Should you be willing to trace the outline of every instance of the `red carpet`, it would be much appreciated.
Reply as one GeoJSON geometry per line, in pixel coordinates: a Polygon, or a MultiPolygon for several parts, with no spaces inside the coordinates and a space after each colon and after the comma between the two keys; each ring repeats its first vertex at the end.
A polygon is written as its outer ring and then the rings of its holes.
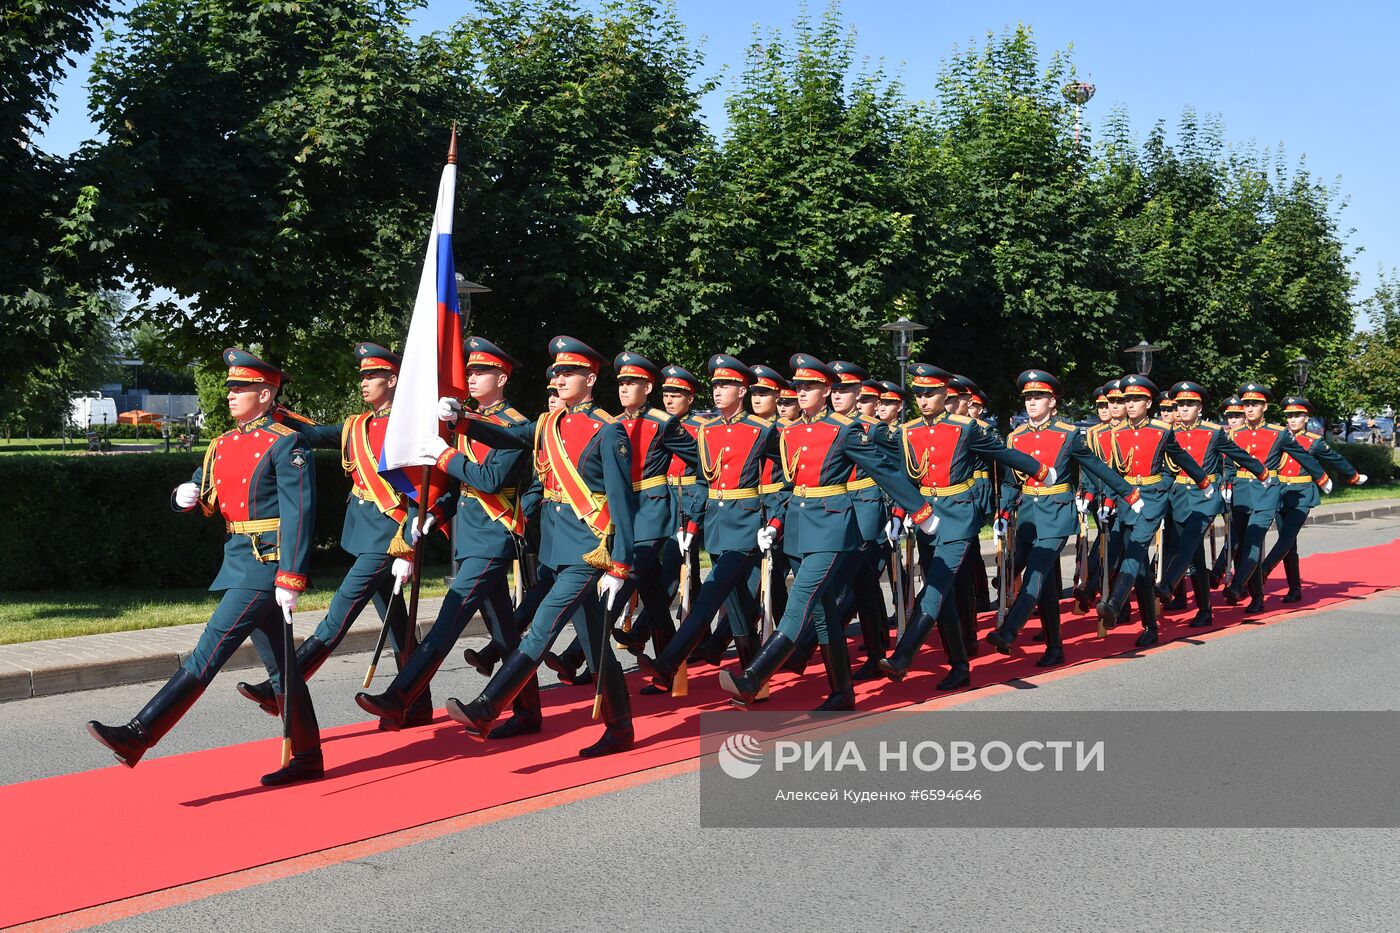
{"type": "MultiPolygon", "coordinates": [[[[465,740],[458,726],[443,717],[433,726],[392,735],[361,724],[325,733],[326,780],[277,790],[260,788],[256,777],[275,766],[280,738],[149,761],[132,770],[117,766],[0,788],[0,821],[11,840],[1,872],[6,894],[0,901],[0,926],[29,921],[216,876],[555,791],[699,756],[698,711],[725,707],[713,667],[692,674],[688,699],[636,696],[637,674],[632,683],[638,747],[630,753],[589,761],[576,758],[576,750],[596,738],[601,727],[589,721],[592,688],[561,688],[544,691],[546,724],[543,736],[481,745],[465,740]]],[[[1400,542],[1305,559],[1304,601],[1284,608],[1277,599],[1280,583],[1269,586],[1271,612],[1254,618],[1261,621],[1318,608],[1400,586],[1400,542]]],[[[900,708],[930,698],[942,662],[941,653],[928,648],[903,684],[878,681],[858,684],[860,710],[900,708]]],[[[1064,623],[1067,655],[1073,664],[1135,651],[1136,623],[1097,639],[1093,620],[1068,614],[1064,623]]],[[[1011,657],[984,652],[974,661],[973,685],[984,686],[1045,673],[1033,665],[1041,646],[1031,643],[1034,622],[1011,657]]],[[[825,695],[825,680],[815,662],[803,679],[782,673],[773,681],[773,709],[811,709],[825,695]]],[[[1185,627],[1194,610],[1175,613],[1163,624],[1163,641],[1209,632],[1185,627]]],[[[1241,621],[1242,608],[1216,608],[1217,628],[1241,621]]]]}

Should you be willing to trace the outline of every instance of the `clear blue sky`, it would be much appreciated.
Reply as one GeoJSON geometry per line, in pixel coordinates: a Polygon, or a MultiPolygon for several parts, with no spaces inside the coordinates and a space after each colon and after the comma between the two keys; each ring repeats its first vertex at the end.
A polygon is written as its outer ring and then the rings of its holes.
{"type": "MultiPolygon", "coordinates": [[[[987,32],[1023,22],[1033,26],[1043,57],[1072,43],[1079,73],[1098,85],[1098,94],[1085,112],[1089,124],[1115,104],[1126,108],[1140,137],[1160,117],[1173,127],[1184,106],[1223,117],[1230,142],[1285,149],[1291,165],[1304,156],[1313,175],[1338,185],[1348,204],[1340,214],[1342,231],[1356,255],[1352,264],[1360,283],[1353,297],[1360,299],[1374,291],[1378,267],[1400,266],[1400,186],[1396,182],[1396,153],[1400,148],[1400,70],[1396,66],[1400,6],[1389,3],[1179,2],[1171,5],[1093,2],[926,2],[866,0],[843,6],[846,21],[856,28],[859,51],[902,76],[910,97],[930,98],[939,63],[955,45],[982,41],[987,32]]],[[[677,9],[692,38],[702,43],[706,74],[722,73],[726,85],[735,77],[755,28],[786,27],[800,8],[797,0],[677,0],[677,9]]],[[[57,116],[41,144],[55,152],[68,152],[94,131],[86,116],[85,59],[61,88],[57,116]]],[[[421,32],[444,27],[469,9],[465,0],[432,0],[416,19],[421,32]]],[[[723,88],[706,100],[706,115],[717,130],[723,124],[723,88]]],[[[825,4],[812,3],[808,12],[817,17],[825,4]]]]}

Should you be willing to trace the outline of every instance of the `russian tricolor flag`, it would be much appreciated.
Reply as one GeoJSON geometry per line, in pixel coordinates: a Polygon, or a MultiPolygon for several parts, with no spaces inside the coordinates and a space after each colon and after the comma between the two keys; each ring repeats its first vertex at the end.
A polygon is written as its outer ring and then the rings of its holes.
{"type": "Polygon", "coordinates": [[[446,165],[442,172],[431,231],[403,355],[398,382],[380,459],[380,472],[396,486],[417,499],[416,486],[422,472],[403,468],[433,464],[432,459],[418,454],[423,436],[435,433],[446,436],[444,427],[437,417],[438,398],[449,395],[464,400],[467,395],[462,325],[458,302],[452,244],[456,167],[456,132],[454,127],[446,165]]]}

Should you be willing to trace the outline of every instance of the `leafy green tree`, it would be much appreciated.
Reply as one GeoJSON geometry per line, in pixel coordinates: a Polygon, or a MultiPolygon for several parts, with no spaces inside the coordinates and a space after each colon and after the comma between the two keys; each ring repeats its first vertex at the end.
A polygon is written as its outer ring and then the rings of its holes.
{"type": "Polygon", "coordinates": [[[1335,391],[1337,397],[1331,410],[1340,415],[1349,415],[1357,409],[1378,413],[1387,407],[1400,408],[1400,273],[1393,268],[1388,275],[1382,275],[1375,292],[1360,304],[1366,319],[1363,328],[1351,338],[1344,364],[1338,368],[1335,391]]]}
{"type": "Polygon", "coordinates": [[[434,168],[444,160],[452,105],[442,46],[432,41],[414,44],[406,34],[408,0],[330,0],[313,4],[249,0],[145,0],[132,7],[95,60],[91,102],[105,142],[89,151],[86,169],[103,192],[102,214],[142,306],[139,317],[157,325],[187,359],[211,359],[228,344],[257,344],[294,375],[308,398],[339,398],[352,374],[350,350],[357,338],[394,342],[403,331],[426,230],[423,219],[432,197],[434,168]],[[158,300],[161,287],[175,293],[175,299],[158,300]]]}
{"type": "Polygon", "coordinates": [[[91,318],[102,313],[102,300],[96,292],[105,281],[104,243],[92,228],[92,213],[98,194],[75,178],[70,162],[40,151],[31,142],[51,118],[55,84],[73,64],[73,56],[88,51],[95,22],[111,13],[106,0],[11,0],[0,14],[0,71],[5,77],[0,93],[0,238],[0,342],[6,349],[0,356],[0,398],[0,418],[16,411],[17,388],[38,368],[55,366],[75,343],[83,342],[91,318]]]}

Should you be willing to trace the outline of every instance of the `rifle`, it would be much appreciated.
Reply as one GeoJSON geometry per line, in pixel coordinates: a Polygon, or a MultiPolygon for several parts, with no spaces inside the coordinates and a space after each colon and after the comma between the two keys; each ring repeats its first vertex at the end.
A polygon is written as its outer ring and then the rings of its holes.
{"type": "Polygon", "coordinates": [[[283,641],[284,659],[282,675],[283,701],[282,705],[283,721],[283,742],[281,756],[281,768],[289,767],[292,755],[292,729],[293,715],[291,698],[293,678],[300,679],[300,673],[295,650],[293,634],[293,618],[290,610],[284,610],[284,637],[283,641]]]}
{"type": "MultiPolygon", "coordinates": [[[[1100,563],[1099,568],[1100,588],[1105,598],[1111,591],[1109,587],[1109,540],[1111,525],[1111,517],[1106,517],[1100,522],[1099,537],[1100,563]]],[[[1106,637],[1106,627],[1103,618],[1099,616],[1097,626],[1097,633],[1100,638],[1106,637]]]]}
{"type": "Polygon", "coordinates": [[[889,570],[895,602],[897,627],[897,636],[902,637],[907,625],[908,612],[905,603],[901,558],[902,540],[897,538],[892,547],[889,560],[889,570]]]}
{"type": "Polygon", "coordinates": [[[1157,528],[1155,535],[1155,544],[1156,552],[1154,556],[1155,564],[1155,580],[1158,585],[1163,584],[1165,568],[1165,557],[1163,553],[1164,543],[1165,517],[1157,528]]]}
{"type": "Polygon", "coordinates": [[[1089,548],[1087,522],[1087,513],[1077,510],[1075,557],[1075,565],[1073,579],[1073,586],[1076,591],[1082,590],[1086,585],[1086,576],[1089,548]]]}
{"type": "MultiPolygon", "coordinates": [[[[419,507],[415,518],[418,534],[412,557],[413,569],[403,648],[405,656],[410,656],[416,644],[416,620],[419,598],[422,558],[422,543],[426,518],[431,466],[423,465],[418,489],[419,495],[419,507]]],[[[363,682],[363,688],[368,689],[375,674],[395,614],[392,601],[386,610],[374,653],[363,682]]]]}
{"type": "MultiPolygon", "coordinates": [[[[690,613],[690,585],[692,552],[688,549],[681,556],[681,563],[679,581],[680,611],[680,620],[682,625],[690,613]]],[[[688,697],[688,664],[683,656],[672,680],[671,697],[688,697]]],[[[686,520],[683,514],[680,518],[680,527],[684,529],[686,520]]],[[[691,547],[695,546],[692,538],[691,547]]]]}

